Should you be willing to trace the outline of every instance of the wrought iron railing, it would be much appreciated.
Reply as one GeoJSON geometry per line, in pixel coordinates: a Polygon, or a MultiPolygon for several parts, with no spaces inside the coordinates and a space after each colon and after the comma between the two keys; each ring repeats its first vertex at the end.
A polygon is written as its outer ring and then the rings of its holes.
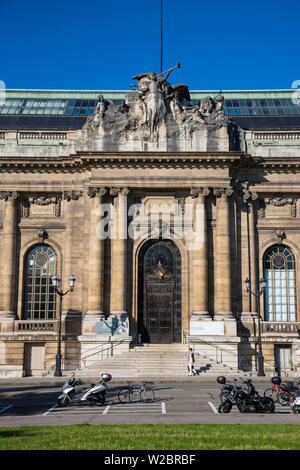
{"type": "MultiPolygon", "coordinates": [[[[234,370],[238,373],[242,374],[246,372],[253,372],[251,371],[244,371],[241,369],[224,362],[223,357],[230,355],[234,357],[238,364],[239,358],[239,354],[231,350],[226,348],[222,348],[221,346],[212,344],[212,343],[199,338],[197,338],[197,342],[199,342],[208,346],[213,350],[215,350],[215,360],[210,357],[213,354],[209,354],[209,349],[206,354],[202,353],[198,354],[204,358],[208,358],[218,364],[222,364],[223,366],[234,370]]],[[[267,360],[264,357],[264,364],[276,373],[275,370],[275,363],[267,360]]],[[[287,377],[290,375],[291,371],[287,369],[281,368],[281,375],[285,375],[287,377]]],[[[252,351],[255,360],[258,361],[258,351],[252,351]]],[[[188,342],[188,338],[187,339],[188,342]]]]}
{"type": "Polygon", "coordinates": [[[81,358],[81,365],[82,363],[84,368],[85,366],[86,368],[87,360],[94,356],[97,356],[97,361],[107,359],[114,356],[113,352],[116,346],[117,347],[118,347],[126,341],[129,341],[124,338],[117,341],[115,341],[111,344],[107,346],[105,346],[102,344],[98,344],[93,348],[90,349],[90,353],[82,357],[81,358]],[[106,352],[110,352],[113,354],[106,354],[106,352]]]}

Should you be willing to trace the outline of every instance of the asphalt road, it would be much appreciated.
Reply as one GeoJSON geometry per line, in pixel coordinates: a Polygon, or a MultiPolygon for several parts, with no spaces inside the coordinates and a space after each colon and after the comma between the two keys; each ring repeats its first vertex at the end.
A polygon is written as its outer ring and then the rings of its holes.
{"type": "MultiPolygon", "coordinates": [[[[218,414],[217,409],[219,402],[218,398],[220,385],[212,383],[155,383],[151,385],[155,392],[156,400],[152,403],[144,403],[120,404],[117,397],[121,384],[109,383],[108,388],[106,402],[102,407],[94,407],[73,405],[65,408],[59,408],[56,404],[56,399],[61,390],[61,386],[55,385],[24,385],[16,386],[8,385],[0,387],[0,427],[5,427],[39,425],[65,425],[86,423],[91,424],[125,424],[148,423],[248,423],[285,423],[300,424],[300,415],[294,415],[290,408],[276,404],[276,411],[274,415],[262,414],[242,414],[235,408],[228,414],[218,414]]],[[[260,394],[271,384],[264,383],[255,385],[260,394]]]]}

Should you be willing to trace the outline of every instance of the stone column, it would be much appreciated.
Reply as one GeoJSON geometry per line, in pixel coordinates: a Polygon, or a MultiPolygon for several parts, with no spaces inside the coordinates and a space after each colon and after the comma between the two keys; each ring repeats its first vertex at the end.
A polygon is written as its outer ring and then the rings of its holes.
{"type": "Polygon", "coordinates": [[[99,212],[103,197],[106,192],[106,188],[89,188],[88,193],[91,199],[90,226],[89,249],[89,261],[88,259],[89,269],[88,296],[88,310],[85,316],[85,320],[99,321],[105,317],[103,307],[104,262],[104,241],[99,230],[98,225],[101,219],[99,212]]]}
{"type": "Polygon", "coordinates": [[[111,278],[110,301],[110,315],[119,318],[127,316],[126,297],[127,262],[127,196],[130,191],[126,188],[111,188],[110,193],[115,197],[114,202],[115,215],[114,224],[114,234],[111,241],[111,278]]]}
{"type": "Polygon", "coordinates": [[[191,321],[208,320],[212,319],[208,311],[208,261],[207,238],[207,219],[205,199],[211,191],[207,188],[192,188],[191,195],[196,198],[195,215],[194,221],[196,232],[195,248],[192,252],[192,312],[191,321]]]}
{"type": "Polygon", "coordinates": [[[18,193],[13,191],[0,191],[0,199],[4,199],[4,211],[2,237],[1,252],[1,263],[0,298],[1,304],[0,319],[15,319],[16,317],[15,307],[16,303],[16,289],[16,242],[17,220],[17,204],[16,204],[18,193]]]}
{"type": "Polygon", "coordinates": [[[229,202],[229,198],[233,193],[233,189],[229,187],[227,188],[215,188],[214,193],[216,197],[217,210],[216,221],[215,256],[215,311],[214,320],[230,320],[235,318],[231,310],[231,261],[230,238],[230,223],[229,202]]]}

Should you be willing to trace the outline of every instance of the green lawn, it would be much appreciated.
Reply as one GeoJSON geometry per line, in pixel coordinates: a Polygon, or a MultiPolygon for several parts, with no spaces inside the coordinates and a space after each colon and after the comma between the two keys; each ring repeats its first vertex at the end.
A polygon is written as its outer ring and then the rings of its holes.
{"type": "Polygon", "coordinates": [[[69,426],[32,426],[9,428],[0,428],[0,450],[7,450],[154,450],[300,450],[300,426],[286,424],[272,425],[256,424],[258,425],[232,424],[225,425],[209,424],[145,425],[93,425],[84,424],[69,426]]]}

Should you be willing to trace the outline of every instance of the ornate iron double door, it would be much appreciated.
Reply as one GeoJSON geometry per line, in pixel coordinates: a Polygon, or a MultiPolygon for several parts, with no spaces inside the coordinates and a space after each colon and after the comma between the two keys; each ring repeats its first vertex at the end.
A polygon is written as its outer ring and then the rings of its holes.
{"type": "Polygon", "coordinates": [[[152,343],[175,343],[181,342],[181,259],[179,250],[171,240],[150,240],[144,244],[140,252],[139,261],[139,304],[138,333],[141,334],[143,342],[152,343]]]}

